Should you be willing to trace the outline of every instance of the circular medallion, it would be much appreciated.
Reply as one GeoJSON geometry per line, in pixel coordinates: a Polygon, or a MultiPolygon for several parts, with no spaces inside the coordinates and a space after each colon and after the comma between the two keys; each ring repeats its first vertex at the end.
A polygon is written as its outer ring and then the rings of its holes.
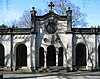
{"type": "Polygon", "coordinates": [[[47,32],[50,34],[52,34],[56,32],[57,30],[57,25],[53,22],[52,22],[48,23],[48,25],[46,27],[47,32]]]}

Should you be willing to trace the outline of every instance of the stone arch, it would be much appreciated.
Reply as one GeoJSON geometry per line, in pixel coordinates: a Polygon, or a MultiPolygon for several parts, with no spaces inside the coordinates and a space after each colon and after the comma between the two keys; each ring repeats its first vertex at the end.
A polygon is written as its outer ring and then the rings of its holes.
{"type": "Polygon", "coordinates": [[[47,47],[47,51],[46,60],[47,66],[56,66],[56,50],[55,46],[51,45],[47,47]]]}
{"type": "Polygon", "coordinates": [[[44,49],[45,48],[41,47],[39,49],[39,67],[43,67],[44,65],[44,49]]]}
{"type": "Polygon", "coordinates": [[[16,47],[16,66],[18,67],[27,66],[27,48],[25,44],[18,44],[16,47]]]}
{"type": "Polygon", "coordinates": [[[79,43],[78,45],[77,43],[76,50],[76,66],[86,66],[86,48],[85,44],[81,43],[79,43]]]}
{"type": "Polygon", "coordinates": [[[4,47],[1,43],[0,46],[0,66],[4,66],[4,47]]]}
{"type": "Polygon", "coordinates": [[[63,66],[63,47],[61,47],[59,48],[58,61],[58,66],[63,66]]]}

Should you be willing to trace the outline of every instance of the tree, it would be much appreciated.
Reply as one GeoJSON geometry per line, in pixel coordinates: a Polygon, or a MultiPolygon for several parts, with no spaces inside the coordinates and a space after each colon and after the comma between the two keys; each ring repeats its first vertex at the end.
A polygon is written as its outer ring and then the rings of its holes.
{"type": "Polygon", "coordinates": [[[30,11],[26,10],[28,11],[25,11],[21,17],[20,16],[19,20],[16,20],[12,22],[13,25],[18,27],[21,28],[27,27],[31,27],[31,18],[30,14],[31,16],[30,11]]]}
{"type": "MultiPolygon", "coordinates": [[[[72,23],[73,27],[86,27],[87,26],[87,22],[85,18],[86,17],[86,13],[83,13],[81,12],[79,7],[74,5],[75,4],[73,4],[68,0],[53,0],[53,2],[55,5],[54,10],[55,10],[57,14],[62,15],[66,15],[67,8],[70,6],[73,12],[72,11],[73,15],[72,13],[73,18],[72,23]]],[[[12,23],[16,26],[21,27],[31,27],[31,22],[30,11],[26,10],[28,11],[25,11],[22,17],[19,17],[21,18],[17,21],[15,21],[12,23]]],[[[42,11],[39,10],[37,11],[38,15],[42,14],[42,11]]],[[[45,11],[46,11],[49,9],[47,8],[45,11]]]]}
{"type": "MultiPolygon", "coordinates": [[[[25,27],[23,28],[31,27],[31,15],[29,10],[25,11],[24,11],[23,15],[19,18],[19,20],[12,21],[12,24],[17,27],[21,28],[25,27]]],[[[42,13],[41,9],[40,11],[39,9],[37,15],[41,15],[42,13]]]]}
{"type": "Polygon", "coordinates": [[[0,6],[4,6],[5,3],[6,7],[7,8],[8,8],[8,4],[9,5],[11,0],[0,0],[0,6]]]}
{"type": "Polygon", "coordinates": [[[66,15],[66,13],[67,7],[71,7],[72,13],[72,26],[75,27],[86,27],[87,26],[87,22],[85,16],[86,18],[86,13],[83,13],[81,12],[79,7],[74,5],[74,4],[71,3],[70,0],[53,0],[53,2],[55,5],[54,9],[58,14],[62,15],[66,15]]]}
{"type": "Polygon", "coordinates": [[[94,27],[100,28],[100,25],[96,26],[94,27]]]}
{"type": "Polygon", "coordinates": [[[4,24],[2,24],[1,26],[0,24],[0,28],[7,28],[9,27],[4,24]]]}

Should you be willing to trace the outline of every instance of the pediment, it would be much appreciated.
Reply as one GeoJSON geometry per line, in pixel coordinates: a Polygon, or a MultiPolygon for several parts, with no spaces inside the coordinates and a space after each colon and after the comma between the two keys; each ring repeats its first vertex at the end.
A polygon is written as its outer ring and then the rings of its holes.
{"type": "Polygon", "coordinates": [[[53,12],[50,12],[42,16],[36,16],[36,20],[38,21],[42,21],[47,19],[51,17],[52,17],[61,21],[66,21],[67,19],[67,15],[65,16],[61,16],[53,12]]]}

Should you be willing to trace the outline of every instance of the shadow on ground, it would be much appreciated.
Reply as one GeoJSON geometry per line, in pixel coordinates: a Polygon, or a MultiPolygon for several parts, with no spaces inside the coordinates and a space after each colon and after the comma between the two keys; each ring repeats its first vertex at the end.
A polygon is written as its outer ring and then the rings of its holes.
{"type": "MultiPolygon", "coordinates": [[[[67,79],[81,79],[79,78],[88,79],[92,79],[90,78],[94,79],[93,78],[95,79],[96,75],[98,78],[96,79],[99,79],[100,77],[100,72],[69,72],[65,73],[40,73],[42,74],[38,73],[15,73],[7,74],[11,76],[8,77],[3,79],[31,79],[29,78],[34,79],[45,79],[43,78],[48,79],[56,79],[54,78],[59,79],[64,79],[62,78],[67,79]],[[13,76],[15,77],[10,77],[13,76]],[[27,74],[27,75],[26,76],[26,74],[27,74]]],[[[7,75],[6,73],[5,75],[7,75]]]]}

